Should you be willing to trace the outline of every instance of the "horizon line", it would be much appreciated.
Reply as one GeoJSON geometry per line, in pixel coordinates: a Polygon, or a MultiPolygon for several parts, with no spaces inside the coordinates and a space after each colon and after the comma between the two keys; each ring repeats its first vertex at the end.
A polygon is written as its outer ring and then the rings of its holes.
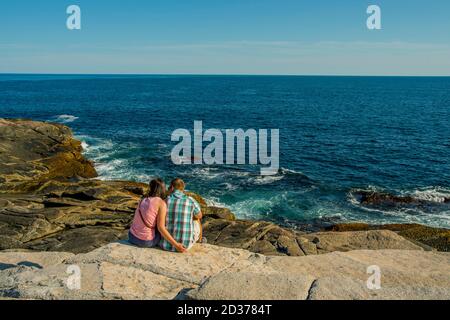
{"type": "Polygon", "coordinates": [[[270,77],[268,76],[291,77],[443,77],[441,78],[450,77],[450,75],[413,75],[415,74],[407,75],[391,75],[387,74],[373,75],[345,74],[268,74],[232,73],[228,74],[224,73],[40,73],[30,72],[32,73],[24,72],[0,72],[0,75],[16,75],[39,76],[45,75],[46,76],[256,76],[263,76],[270,77]]]}

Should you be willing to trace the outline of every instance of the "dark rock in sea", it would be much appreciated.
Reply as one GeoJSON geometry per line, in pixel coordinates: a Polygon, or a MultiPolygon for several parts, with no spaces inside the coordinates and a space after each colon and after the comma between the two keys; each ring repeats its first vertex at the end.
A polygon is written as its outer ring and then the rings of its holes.
{"type": "Polygon", "coordinates": [[[412,204],[419,205],[424,203],[424,201],[414,198],[410,196],[398,196],[386,193],[375,192],[369,191],[359,191],[354,193],[358,197],[360,202],[362,205],[381,206],[396,206],[400,204],[412,204]]]}
{"type": "Polygon", "coordinates": [[[207,206],[207,204],[205,200],[199,195],[193,192],[186,192],[187,195],[191,197],[198,202],[202,209],[206,208],[207,206]]]}
{"type": "Polygon", "coordinates": [[[365,231],[370,230],[370,225],[365,223],[359,223],[355,222],[357,223],[350,223],[336,224],[332,226],[325,228],[326,231],[342,232],[351,231],[365,231]]]}
{"type": "Polygon", "coordinates": [[[232,221],[236,220],[236,218],[234,214],[227,208],[209,206],[203,209],[205,218],[220,219],[222,219],[230,221],[232,221]]]}
{"type": "MultiPolygon", "coordinates": [[[[386,207],[411,206],[417,206],[421,207],[426,206],[433,206],[440,205],[440,202],[435,202],[422,199],[418,199],[411,196],[400,196],[387,193],[371,191],[365,191],[360,190],[354,191],[352,193],[360,203],[362,205],[376,207],[386,207]]],[[[444,198],[442,203],[450,203],[450,198],[444,198]]]]}

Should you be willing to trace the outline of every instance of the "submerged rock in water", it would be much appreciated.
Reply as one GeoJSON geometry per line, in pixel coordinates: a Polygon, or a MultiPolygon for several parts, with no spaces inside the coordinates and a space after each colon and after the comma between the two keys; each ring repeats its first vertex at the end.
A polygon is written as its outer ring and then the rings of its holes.
{"type": "Polygon", "coordinates": [[[204,216],[207,218],[218,219],[222,219],[230,221],[232,221],[236,220],[234,213],[233,213],[227,208],[220,207],[208,206],[203,209],[204,216]]]}
{"type": "Polygon", "coordinates": [[[368,206],[391,207],[395,207],[404,205],[419,206],[427,206],[438,205],[442,203],[446,203],[450,202],[450,198],[443,198],[441,202],[437,202],[429,200],[419,199],[412,196],[400,196],[387,193],[371,191],[365,191],[359,190],[351,192],[356,198],[360,204],[368,206]]]}

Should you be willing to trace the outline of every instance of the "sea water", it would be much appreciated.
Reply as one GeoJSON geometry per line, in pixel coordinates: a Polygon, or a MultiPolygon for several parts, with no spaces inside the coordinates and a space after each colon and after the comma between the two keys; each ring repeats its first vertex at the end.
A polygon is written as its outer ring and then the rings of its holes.
{"type": "Polygon", "coordinates": [[[82,141],[86,156],[94,161],[101,180],[117,179],[147,182],[153,177],[162,177],[168,182],[176,176],[185,179],[189,189],[201,194],[212,204],[229,207],[239,218],[264,219],[295,226],[354,221],[377,223],[407,222],[450,227],[450,204],[443,202],[450,197],[450,77],[322,77],[268,76],[204,76],[174,75],[136,76],[30,75],[0,75],[0,118],[28,118],[69,124],[78,139],[82,141]],[[228,129],[271,128],[280,130],[280,170],[275,176],[259,176],[259,167],[242,165],[207,166],[203,165],[176,166],[172,163],[170,153],[176,143],[171,141],[171,133],[178,128],[192,128],[195,120],[202,121],[206,128],[228,129]],[[359,190],[370,190],[425,200],[431,205],[412,207],[369,207],[359,204],[354,194],[359,190]]]}

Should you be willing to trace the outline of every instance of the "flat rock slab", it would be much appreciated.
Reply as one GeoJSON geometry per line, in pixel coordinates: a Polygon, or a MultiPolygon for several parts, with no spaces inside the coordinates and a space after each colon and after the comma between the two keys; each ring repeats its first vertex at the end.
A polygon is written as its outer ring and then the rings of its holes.
{"type": "Polygon", "coordinates": [[[182,254],[167,252],[157,249],[141,249],[125,243],[114,243],[85,254],[76,255],[65,253],[8,252],[0,253],[0,263],[9,266],[0,272],[0,296],[25,299],[174,299],[184,290],[195,288],[206,279],[231,267],[236,263],[247,260],[253,254],[245,250],[224,248],[207,245],[199,245],[187,254],[182,254]],[[20,260],[27,260],[30,265],[21,265],[13,264],[20,260]],[[73,286],[73,279],[79,274],[79,285],[73,286]]]}
{"type": "Polygon", "coordinates": [[[86,254],[77,255],[66,262],[72,264],[95,263],[101,261],[105,261],[116,265],[129,266],[158,274],[181,281],[188,282],[194,284],[199,284],[207,278],[215,274],[232,266],[237,261],[245,260],[253,254],[244,250],[212,246],[213,245],[197,245],[192,250],[185,254],[164,251],[159,249],[139,249],[124,242],[122,243],[115,243],[108,245],[86,254]]]}
{"type": "Polygon", "coordinates": [[[239,299],[281,299],[285,300],[302,298],[312,300],[347,299],[351,300],[386,299],[450,299],[450,255],[445,253],[426,252],[415,250],[358,250],[344,253],[340,252],[304,257],[266,257],[262,256],[258,259],[252,258],[231,268],[220,274],[212,277],[206,281],[198,288],[187,293],[187,298],[203,300],[213,298],[230,300],[239,299]],[[380,271],[380,287],[378,288],[372,277],[374,266],[380,271]]]}
{"type": "Polygon", "coordinates": [[[210,278],[198,288],[188,292],[187,297],[193,300],[303,300],[307,299],[310,287],[315,279],[307,275],[292,275],[281,273],[261,274],[246,272],[238,272],[236,273],[224,272],[210,278]]]}
{"type": "Polygon", "coordinates": [[[0,296],[11,298],[28,299],[194,299],[202,300],[217,299],[281,299],[285,300],[324,299],[450,299],[450,254],[417,250],[363,250],[296,257],[269,257],[244,250],[205,245],[197,245],[187,254],[167,252],[157,249],[142,249],[123,243],[112,243],[86,254],[9,252],[0,252],[0,263],[10,266],[0,271],[0,296]],[[372,274],[367,269],[375,265],[380,271],[381,288],[374,290],[369,289],[367,282],[372,274]],[[30,265],[21,265],[20,261],[28,261],[30,265]]]}
{"type": "Polygon", "coordinates": [[[277,257],[268,257],[264,266],[276,270],[281,270],[289,274],[308,274],[317,279],[311,289],[310,299],[435,299],[450,298],[450,254],[420,251],[416,250],[358,250],[344,253],[340,252],[300,258],[293,258],[288,262],[277,257]],[[369,290],[367,284],[368,279],[373,274],[372,267],[378,268],[380,272],[381,290],[369,290]]]}
{"type": "Polygon", "coordinates": [[[74,254],[70,253],[43,252],[42,252],[2,252],[0,255],[0,271],[10,268],[14,268],[20,266],[33,267],[42,269],[50,266],[63,263],[66,260],[74,256],[74,254]]]}
{"type": "Polygon", "coordinates": [[[386,249],[409,250],[423,250],[422,248],[392,231],[386,230],[371,230],[367,231],[335,232],[323,232],[304,235],[304,237],[316,245],[318,251],[324,253],[338,251],[346,251],[366,249],[373,250],[386,249]]]}
{"type": "Polygon", "coordinates": [[[443,287],[420,286],[414,284],[398,285],[394,287],[382,287],[377,290],[368,290],[366,281],[357,280],[346,277],[324,277],[316,280],[313,284],[309,292],[308,300],[431,300],[446,300],[450,299],[450,289],[443,287]]]}

